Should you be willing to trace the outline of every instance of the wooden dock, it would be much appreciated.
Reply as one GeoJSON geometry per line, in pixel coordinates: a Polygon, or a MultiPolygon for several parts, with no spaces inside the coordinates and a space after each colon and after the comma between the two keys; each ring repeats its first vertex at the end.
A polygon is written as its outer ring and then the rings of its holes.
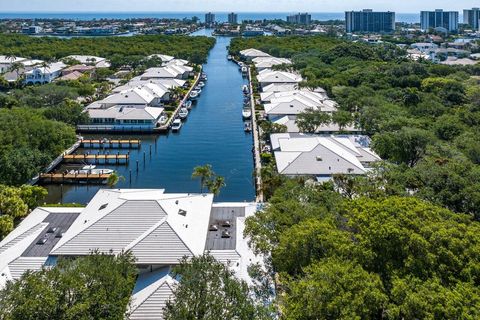
{"type": "Polygon", "coordinates": [[[167,123],[162,126],[161,126],[156,130],[163,132],[167,132],[169,129],[173,121],[177,116],[180,110],[183,106],[185,102],[189,99],[191,91],[197,86],[200,80],[203,71],[203,67],[201,67],[199,72],[195,79],[193,84],[188,91],[184,97],[180,102],[175,110],[171,116],[168,120],[167,123]]]}
{"type": "Polygon", "coordinates": [[[101,184],[105,183],[110,176],[110,174],[76,174],[64,173],[66,174],[58,173],[43,173],[38,177],[42,182],[49,183],[61,183],[59,184],[68,183],[78,183],[101,184]]]}
{"type": "Polygon", "coordinates": [[[256,187],[256,191],[257,195],[256,200],[258,202],[264,202],[264,198],[262,180],[261,172],[262,170],[261,156],[260,147],[259,130],[256,117],[255,108],[254,93],[252,83],[252,76],[251,69],[252,68],[248,67],[248,75],[250,94],[250,100],[252,116],[252,128],[254,144],[255,175],[256,181],[255,180],[256,187]]]}
{"type": "Polygon", "coordinates": [[[108,148],[125,149],[140,148],[141,144],[141,140],[119,140],[99,139],[85,139],[81,141],[81,146],[85,148],[108,148]]]}
{"type": "Polygon", "coordinates": [[[72,154],[63,156],[63,161],[68,163],[69,162],[79,162],[91,164],[113,164],[117,165],[122,164],[128,164],[129,158],[129,154],[72,154]]]}

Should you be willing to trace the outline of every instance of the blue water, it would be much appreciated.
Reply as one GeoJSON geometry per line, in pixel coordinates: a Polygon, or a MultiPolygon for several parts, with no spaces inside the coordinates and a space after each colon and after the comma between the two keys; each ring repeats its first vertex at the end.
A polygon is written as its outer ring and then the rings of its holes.
{"type": "MultiPolygon", "coordinates": [[[[105,12],[85,13],[79,12],[77,13],[0,13],[0,19],[36,19],[40,18],[47,19],[61,19],[82,20],[105,19],[124,19],[147,18],[162,18],[177,19],[192,18],[194,15],[204,21],[205,12],[131,12],[125,13],[105,12]]],[[[286,16],[292,14],[292,12],[276,13],[264,13],[260,12],[256,13],[239,12],[238,17],[239,21],[246,20],[261,20],[265,19],[269,20],[280,19],[286,20],[286,16]]],[[[342,11],[335,13],[311,13],[312,19],[321,21],[334,20],[345,20],[345,15],[342,11]]],[[[396,22],[420,23],[420,13],[396,13],[396,22]]],[[[228,13],[224,12],[216,12],[216,20],[220,22],[226,22],[228,13]]]]}
{"type": "MultiPolygon", "coordinates": [[[[255,193],[252,174],[254,170],[252,152],[253,143],[252,136],[244,133],[241,113],[243,101],[242,86],[247,82],[242,77],[236,64],[227,60],[227,48],[231,38],[217,36],[217,43],[210,53],[204,69],[208,77],[208,81],[196,105],[191,111],[180,132],[163,135],[122,136],[126,138],[138,138],[142,140],[141,150],[130,150],[130,162],[128,166],[105,166],[117,170],[119,174],[125,177],[125,181],[119,183],[116,188],[165,188],[167,192],[200,192],[200,184],[198,180],[191,180],[192,169],[197,165],[211,164],[216,173],[225,177],[226,186],[217,198],[218,201],[252,201],[255,197],[255,193]],[[139,163],[139,169],[137,174],[136,167],[137,159],[139,163]],[[130,169],[133,177],[130,182],[130,169]],[[153,152],[150,157],[150,147],[153,152]]],[[[47,202],[68,202],[87,203],[101,186],[63,185],[63,198],[61,194],[61,186],[50,184],[47,202]]],[[[211,35],[211,31],[201,30],[197,34],[211,35]]],[[[79,153],[94,152],[94,150],[79,150],[79,153]]],[[[118,150],[110,150],[115,154],[118,150]]],[[[122,154],[128,150],[120,150],[122,154]]]]}

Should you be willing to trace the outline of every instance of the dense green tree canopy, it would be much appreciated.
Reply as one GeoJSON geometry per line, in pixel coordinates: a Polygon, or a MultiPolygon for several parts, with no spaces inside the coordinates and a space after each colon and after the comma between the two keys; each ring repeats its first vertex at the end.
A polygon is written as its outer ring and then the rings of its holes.
{"type": "Polygon", "coordinates": [[[254,249],[272,253],[272,265],[275,271],[280,273],[280,281],[285,294],[281,301],[285,319],[370,319],[477,318],[480,311],[479,289],[480,277],[480,224],[467,215],[461,215],[413,197],[399,197],[383,195],[374,198],[360,197],[354,199],[340,198],[330,185],[312,186],[301,181],[289,181],[282,187],[278,188],[268,207],[254,217],[247,219],[246,235],[250,236],[254,249]]]}
{"type": "Polygon", "coordinates": [[[8,282],[4,290],[0,291],[0,319],[24,320],[59,319],[124,319],[130,299],[136,277],[136,271],[131,254],[121,254],[116,256],[94,253],[89,256],[72,259],[60,259],[55,267],[35,272],[27,272],[16,282],[8,282]]]}
{"type": "Polygon", "coordinates": [[[206,320],[229,319],[249,320],[252,319],[266,319],[263,308],[257,305],[252,298],[247,284],[243,281],[237,279],[233,271],[223,264],[211,256],[207,254],[206,255],[194,257],[190,259],[185,258],[180,261],[179,265],[174,268],[172,275],[179,278],[179,285],[175,288],[173,299],[167,303],[164,314],[165,320],[206,320]]]}
{"type": "Polygon", "coordinates": [[[22,35],[2,34],[0,37],[0,52],[8,53],[12,55],[48,60],[63,58],[70,55],[91,55],[103,57],[110,59],[114,65],[130,64],[138,58],[140,60],[146,56],[152,54],[166,54],[174,56],[178,58],[186,59],[194,63],[202,63],[206,61],[207,54],[215,42],[215,38],[180,36],[148,35],[125,37],[80,37],[69,39],[62,39],[51,37],[31,37],[22,35]]]}
{"type": "MultiPolygon", "coordinates": [[[[275,56],[286,56],[293,60],[292,68],[300,72],[305,80],[299,86],[308,88],[323,87],[329,94],[331,98],[339,103],[339,112],[333,114],[332,119],[344,128],[347,124],[353,124],[372,137],[374,150],[383,158],[397,165],[385,168],[392,171],[391,176],[396,176],[397,189],[409,190],[417,196],[434,202],[457,212],[471,214],[480,217],[478,206],[479,197],[475,190],[479,190],[478,175],[480,154],[478,137],[480,130],[480,91],[478,84],[480,65],[466,66],[454,66],[435,64],[424,61],[412,61],[408,59],[404,50],[389,44],[372,45],[352,42],[320,36],[306,37],[287,36],[281,37],[239,38],[233,40],[230,49],[234,54],[245,48],[257,48],[275,56]]],[[[312,132],[317,124],[312,114],[305,113],[296,120],[302,132],[312,132]]]]}

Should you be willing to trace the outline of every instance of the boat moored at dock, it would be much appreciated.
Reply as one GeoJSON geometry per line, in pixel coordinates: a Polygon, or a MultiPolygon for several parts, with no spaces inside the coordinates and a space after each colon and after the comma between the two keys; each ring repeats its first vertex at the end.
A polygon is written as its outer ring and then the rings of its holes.
{"type": "Polygon", "coordinates": [[[181,108],[179,111],[178,115],[181,120],[182,118],[182,120],[186,119],[189,113],[188,109],[186,108],[181,108]]]}
{"type": "Polygon", "coordinates": [[[243,119],[250,119],[252,115],[252,112],[250,108],[246,108],[246,107],[242,109],[242,115],[243,119]]]}
{"type": "Polygon", "coordinates": [[[173,132],[177,132],[181,129],[182,125],[182,121],[179,119],[175,119],[172,124],[172,127],[171,128],[173,132]]]}

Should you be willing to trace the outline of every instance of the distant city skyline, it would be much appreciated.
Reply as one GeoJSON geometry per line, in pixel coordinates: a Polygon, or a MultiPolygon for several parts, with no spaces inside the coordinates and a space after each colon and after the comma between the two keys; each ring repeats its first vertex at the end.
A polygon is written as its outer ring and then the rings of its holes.
{"type": "Polygon", "coordinates": [[[300,12],[304,11],[311,12],[340,12],[368,8],[378,11],[387,10],[405,13],[414,13],[424,10],[432,10],[438,8],[462,12],[462,10],[480,6],[479,1],[461,0],[453,2],[449,0],[427,0],[423,1],[411,0],[399,1],[394,3],[384,0],[346,0],[339,4],[337,0],[304,0],[300,3],[293,0],[246,0],[242,1],[212,0],[164,0],[160,1],[156,0],[104,0],[100,1],[86,0],[36,0],[22,1],[0,0],[0,12],[123,12],[188,12],[197,11],[228,12],[232,11],[239,12],[300,12]]]}

